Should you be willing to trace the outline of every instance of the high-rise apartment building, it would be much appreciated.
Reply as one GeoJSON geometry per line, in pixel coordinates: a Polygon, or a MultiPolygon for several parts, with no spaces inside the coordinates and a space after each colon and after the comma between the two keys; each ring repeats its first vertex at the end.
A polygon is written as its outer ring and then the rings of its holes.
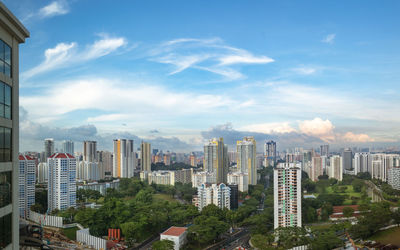
{"type": "Polygon", "coordinates": [[[167,153],[163,155],[163,161],[166,166],[172,165],[171,164],[171,156],[169,152],[167,152],[167,153]]]}
{"type": "Polygon", "coordinates": [[[329,145],[321,145],[320,148],[320,152],[321,156],[329,156],[329,145]]]}
{"type": "Polygon", "coordinates": [[[63,152],[64,153],[68,153],[72,155],[74,155],[74,142],[70,140],[65,140],[62,142],[63,152]]]}
{"type": "Polygon", "coordinates": [[[330,178],[334,178],[340,181],[344,180],[343,179],[343,174],[342,157],[339,155],[332,155],[330,159],[330,165],[328,170],[327,173],[329,177],[330,178]]]}
{"type": "Polygon", "coordinates": [[[27,155],[19,155],[19,216],[23,218],[29,218],[30,207],[35,203],[35,190],[36,172],[36,168],[35,159],[27,155]]]}
{"type": "Polygon", "coordinates": [[[283,227],[302,227],[301,198],[301,169],[292,163],[280,163],[274,170],[274,228],[283,227]]]}
{"type": "Polygon", "coordinates": [[[48,182],[48,167],[47,162],[42,162],[38,164],[38,170],[37,177],[38,183],[44,183],[48,182]]]}
{"type": "Polygon", "coordinates": [[[312,181],[317,181],[319,180],[318,177],[324,174],[323,173],[322,158],[318,156],[316,157],[312,157],[312,161],[311,165],[310,176],[309,176],[312,181]]]}
{"type": "Polygon", "coordinates": [[[400,190],[400,166],[395,166],[391,168],[390,168],[388,172],[388,184],[392,186],[393,189],[400,190]]]}
{"type": "Polygon", "coordinates": [[[98,160],[97,146],[97,142],[95,141],[84,141],[83,144],[83,161],[90,162],[97,162],[98,160]]]}
{"type": "Polygon", "coordinates": [[[247,173],[238,172],[234,172],[232,173],[228,173],[227,179],[227,183],[230,184],[234,184],[238,185],[238,190],[242,192],[248,192],[249,178],[247,173]]]}
{"type": "Polygon", "coordinates": [[[201,211],[204,207],[208,205],[213,204],[217,206],[222,209],[226,208],[230,210],[230,188],[223,183],[219,184],[220,185],[215,184],[211,184],[211,185],[203,183],[203,184],[198,187],[198,203],[197,203],[199,211],[201,211]]]}
{"type": "Polygon", "coordinates": [[[248,173],[248,178],[250,186],[251,185],[255,185],[257,184],[257,180],[256,157],[256,142],[254,138],[255,137],[243,137],[245,138],[241,141],[237,141],[237,165],[238,171],[242,172],[243,173],[248,173]]]}
{"type": "Polygon", "coordinates": [[[352,170],[353,168],[353,159],[352,150],[349,148],[348,148],[344,150],[342,155],[343,161],[343,166],[344,170],[352,170]]]}
{"type": "Polygon", "coordinates": [[[236,184],[228,184],[228,186],[230,189],[230,209],[236,209],[238,208],[239,200],[239,192],[238,185],[236,184]]]}
{"type": "Polygon", "coordinates": [[[141,150],[140,154],[141,166],[141,170],[144,171],[151,172],[151,147],[150,143],[145,142],[141,142],[141,150]]]}
{"type": "Polygon", "coordinates": [[[64,153],[56,153],[47,159],[48,167],[48,207],[50,211],[56,209],[63,210],[72,207],[76,207],[76,161],[75,157],[70,154],[64,153]]]}
{"type": "Polygon", "coordinates": [[[216,183],[216,176],[214,172],[202,171],[204,172],[198,172],[192,173],[192,187],[196,188],[200,186],[200,185],[204,183],[209,184],[216,183]]]}
{"type": "Polygon", "coordinates": [[[50,138],[48,138],[44,140],[44,144],[45,160],[46,162],[48,157],[49,158],[52,154],[53,155],[55,151],[54,148],[55,147],[54,144],[54,139],[50,138]]]}
{"type": "Polygon", "coordinates": [[[370,154],[368,153],[355,153],[354,158],[354,174],[356,175],[361,172],[370,172],[370,154]]]}
{"type": "Polygon", "coordinates": [[[113,166],[113,176],[115,177],[128,178],[133,177],[134,173],[136,159],[135,158],[136,155],[134,151],[134,144],[133,140],[119,139],[115,139],[114,142],[113,166]]]}
{"type": "Polygon", "coordinates": [[[18,158],[19,150],[19,56],[19,44],[24,43],[29,34],[27,30],[20,22],[7,8],[1,1],[0,4],[0,102],[0,193],[0,226],[1,230],[0,237],[0,249],[19,249],[19,184],[18,186],[19,174],[18,158]]]}
{"type": "Polygon", "coordinates": [[[214,138],[204,145],[204,170],[208,172],[215,173],[217,183],[226,183],[227,179],[228,170],[229,170],[228,162],[227,147],[224,143],[222,138],[218,139],[214,138]]]}
{"type": "Polygon", "coordinates": [[[111,152],[105,151],[98,151],[99,163],[100,164],[101,164],[106,176],[112,176],[113,166],[113,155],[111,152]]]}
{"type": "Polygon", "coordinates": [[[265,142],[264,147],[264,155],[265,159],[264,162],[265,167],[270,166],[275,166],[276,160],[277,151],[276,150],[276,142],[272,141],[269,141],[265,142]]]}
{"type": "Polygon", "coordinates": [[[192,152],[189,157],[190,163],[191,166],[193,167],[197,167],[197,162],[195,154],[192,152]]]}

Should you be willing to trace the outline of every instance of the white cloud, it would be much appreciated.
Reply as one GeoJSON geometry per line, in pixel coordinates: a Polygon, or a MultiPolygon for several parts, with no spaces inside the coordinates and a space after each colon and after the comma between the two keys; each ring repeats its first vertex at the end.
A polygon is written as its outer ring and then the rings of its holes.
{"type": "Polygon", "coordinates": [[[308,120],[300,121],[299,124],[299,128],[300,132],[309,135],[315,136],[327,142],[332,141],[335,139],[333,131],[334,127],[332,123],[328,119],[326,120],[321,120],[323,119],[317,117],[312,120],[308,120]]]}
{"type": "Polygon", "coordinates": [[[279,123],[269,123],[253,124],[241,127],[237,130],[245,131],[263,133],[269,134],[274,133],[285,133],[296,132],[296,129],[291,126],[289,122],[283,122],[279,123]]]}
{"type": "Polygon", "coordinates": [[[344,134],[341,139],[345,141],[346,142],[357,142],[359,143],[372,142],[376,140],[372,138],[369,135],[361,133],[362,134],[355,134],[351,132],[348,132],[344,134]]]}
{"type": "Polygon", "coordinates": [[[336,36],[336,34],[328,34],[327,36],[322,39],[322,42],[330,44],[333,44],[336,36]]]}
{"type": "Polygon", "coordinates": [[[66,1],[54,1],[49,4],[45,6],[39,10],[39,16],[41,16],[43,18],[50,17],[58,15],[63,15],[68,13],[69,11],[69,7],[66,1]]]}
{"type": "Polygon", "coordinates": [[[118,121],[122,121],[122,120],[131,118],[131,116],[127,114],[108,114],[106,115],[102,115],[94,117],[89,117],[87,120],[87,122],[91,123],[96,122],[103,122],[118,121]]]}
{"type": "Polygon", "coordinates": [[[311,75],[317,72],[317,69],[312,67],[297,67],[299,68],[294,68],[293,71],[299,74],[304,75],[311,75]]]}
{"type": "Polygon", "coordinates": [[[22,73],[22,78],[25,79],[59,68],[68,67],[75,64],[82,63],[87,61],[96,59],[107,55],[115,51],[119,48],[127,44],[126,39],[122,37],[118,37],[114,38],[104,35],[101,39],[96,41],[92,44],[88,45],[85,49],[78,51],[77,47],[78,47],[77,43],[73,42],[69,43],[61,43],[57,44],[54,48],[50,48],[46,50],[44,54],[45,58],[43,62],[27,71],[22,73]]]}
{"type": "Polygon", "coordinates": [[[170,75],[178,73],[190,68],[211,72],[222,76],[228,80],[235,80],[245,77],[238,69],[231,67],[235,65],[246,64],[265,64],[273,62],[275,61],[273,59],[263,55],[255,55],[243,49],[232,47],[227,45],[219,38],[203,39],[185,38],[181,38],[165,42],[150,51],[151,60],[161,63],[169,64],[175,67],[170,74],[170,75]]]}

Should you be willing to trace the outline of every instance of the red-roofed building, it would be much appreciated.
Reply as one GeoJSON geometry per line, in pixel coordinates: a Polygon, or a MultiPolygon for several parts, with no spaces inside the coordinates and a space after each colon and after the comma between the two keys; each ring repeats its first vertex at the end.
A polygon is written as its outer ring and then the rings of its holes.
{"type": "Polygon", "coordinates": [[[162,233],[160,235],[160,240],[169,240],[173,242],[174,242],[174,250],[179,250],[181,246],[185,244],[186,241],[187,229],[186,227],[175,227],[173,226],[171,227],[162,233]]]}
{"type": "Polygon", "coordinates": [[[349,205],[345,206],[333,206],[333,212],[330,216],[330,220],[339,220],[345,218],[343,215],[343,210],[345,207],[349,207],[353,209],[354,210],[353,215],[349,218],[353,217],[357,217],[360,215],[359,206],[360,205],[349,205]]]}

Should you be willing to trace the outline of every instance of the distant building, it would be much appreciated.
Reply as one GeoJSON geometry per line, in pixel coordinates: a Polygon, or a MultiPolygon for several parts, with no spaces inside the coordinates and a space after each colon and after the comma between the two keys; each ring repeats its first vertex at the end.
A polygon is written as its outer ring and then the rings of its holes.
{"type": "Polygon", "coordinates": [[[47,163],[42,162],[38,164],[38,173],[37,175],[38,183],[47,183],[48,179],[48,167],[47,163]]]}
{"type": "Polygon", "coordinates": [[[97,181],[103,179],[104,179],[104,170],[102,167],[103,165],[97,162],[94,162],[80,161],[77,167],[77,179],[82,180],[86,180],[97,181]]]}
{"type": "Polygon", "coordinates": [[[234,172],[228,174],[228,179],[227,183],[230,184],[234,184],[238,185],[238,190],[241,192],[247,192],[248,190],[248,173],[234,172]]]}
{"type": "Polygon", "coordinates": [[[301,169],[292,163],[280,163],[274,170],[274,228],[283,227],[302,227],[301,198],[301,169]]]}
{"type": "Polygon", "coordinates": [[[216,183],[216,178],[215,174],[216,173],[203,171],[204,172],[198,172],[192,173],[192,186],[196,188],[200,186],[201,184],[206,183],[210,184],[215,183],[216,183]]]}
{"type": "Polygon", "coordinates": [[[108,188],[117,189],[119,189],[119,179],[114,180],[109,182],[103,182],[99,183],[97,182],[81,183],[77,183],[77,189],[92,190],[94,190],[100,192],[100,194],[105,195],[108,188]]]}
{"type": "Polygon", "coordinates": [[[197,167],[197,162],[195,154],[192,152],[189,157],[190,163],[191,166],[193,167],[197,167]]]}
{"type": "Polygon", "coordinates": [[[48,169],[48,206],[50,211],[56,209],[63,210],[72,207],[76,207],[76,159],[72,155],[65,153],[56,153],[47,159],[48,169]]]}
{"type": "Polygon", "coordinates": [[[170,166],[171,164],[171,156],[167,151],[167,153],[163,155],[163,161],[166,166],[170,166]]]}
{"type": "Polygon", "coordinates": [[[309,172],[311,173],[310,178],[312,181],[316,181],[320,180],[317,178],[322,175],[323,175],[322,158],[320,157],[312,157],[311,171],[309,172]]]}
{"type": "Polygon", "coordinates": [[[227,147],[224,143],[222,138],[218,139],[214,138],[204,145],[204,171],[215,173],[217,183],[223,183],[227,181],[227,176],[229,168],[228,163],[227,147]]]}
{"type": "Polygon", "coordinates": [[[29,156],[25,155],[19,155],[19,213],[20,217],[25,218],[29,218],[30,207],[35,203],[35,187],[36,171],[35,160],[29,156]]]}
{"type": "Polygon", "coordinates": [[[113,177],[129,178],[134,176],[134,171],[135,167],[136,159],[135,160],[136,155],[134,151],[134,144],[133,140],[121,139],[115,139],[113,142],[113,147],[114,151],[113,158],[113,177]]]}
{"type": "Polygon", "coordinates": [[[62,142],[63,152],[66,153],[70,153],[68,154],[74,155],[74,142],[70,140],[65,140],[62,142]]]}
{"type": "Polygon", "coordinates": [[[90,162],[97,162],[98,160],[97,146],[97,142],[95,141],[84,141],[83,144],[83,161],[90,162]]]}
{"type": "Polygon", "coordinates": [[[320,152],[321,156],[329,156],[329,145],[321,145],[320,148],[320,152]]]}
{"type": "Polygon", "coordinates": [[[169,240],[173,242],[174,244],[174,250],[178,250],[186,243],[187,229],[186,227],[173,227],[175,226],[171,227],[162,233],[160,235],[160,240],[169,240]]]}
{"type": "Polygon", "coordinates": [[[257,180],[256,157],[256,142],[253,137],[246,137],[241,141],[237,141],[237,165],[238,171],[242,172],[243,173],[248,173],[248,181],[250,185],[255,185],[257,184],[257,180]]]}
{"type": "Polygon", "coordinates": [[[275,166],[277,154],[276,147],[276,142],[272,141],[269,141],[265,142],[264,147],[264,156],[265,158],[264,163],[265,167],[272,166],[272,167],[275,166]]]}
{"type": "Polygon", "coordinates": [[[172,187],[175,183],[175,171],[164,171],[160,170],[162,171],[154,171],[150,172],[142,171],[140,174],[140,176],[141,180],[145,180],[147,179],[149,184],[156,183],[154,184],[168,185],[172,185],[172,187]]]}
{"type": "Polygon", "coordinates": [[[197,186],[198,192],[198,208],[200,212],[204,207],[208,205],[213,204],[222,209],[225,208],[230,209],[230,188],[223,183],[219,184],[220,185],[215,184],[211,184],[211,185],[203,183],[198,188],[197,186]]]}
{"type": "Polygon", "coordinates": [[[45,161],[47,161],[47,157],[48,158],[52,155],[53,155],[55,151],[54,148],[54,139],[52,138],[47,138],[49,139],[45,139],[44,141],[45,161]]]}
{"type": "Polygon", "coordinates": [[[141,145],[140,157],[141,161],[141,170],[144,171],[150,172],[151,170],[151,147],[150,143],[144,142],[142,142],[141,145]]]}
{"type": "Polygon", "coordinates": [[[347,148],[349,149],[345,149],[342,155],[343,162],[343,166],[344,170],[352,170],[353,168],[352,164],[353,162],[353,157],[351,149],[347,148]]]}
{"type": "Polygon", "coordinates": [[[98,151],[99,164],[101,164],[104,171],[105,176],[112,176],[113,168],[113,155],[111,152],[105,151],[98,151]]]}
{"type": "Polygon", "coordinates": [[[189,169],[184,169],[175,171],[175,183],[178,182],[185,184],[191,183],[192,179],[193,168],[189,169]]]}
{"type": "Polygon", "coordinates": [[[370,154],[368,153],[355,153],[354,158],[354,166],[355,175],[356,175],[361,172],[370,172],[370,154]]]}
{"type": "Polygon", "coordinates": [[[400,166],[397,166],[390,168],[388,175],[389,176],[388,180],[388,184],[392,186],[393,189],[400,190],[400,166]]]}
{"type": "Polygon", "coordinates": [[[230,209],[233,210],[238,208],[239,202],[238,203],[239,197],[239,192],[238,185],[236,184],[228,184],[228,186],[230,189],[230,209]]]}
{"type": "Polygon", "coordinates": [[[330,159],[330,168],[329,166],[328,174],[329,178],[334,178],[340,181],[344,180],[343,179],[343,174],[342,157],[339,155],[332,155],[330,159]]]}

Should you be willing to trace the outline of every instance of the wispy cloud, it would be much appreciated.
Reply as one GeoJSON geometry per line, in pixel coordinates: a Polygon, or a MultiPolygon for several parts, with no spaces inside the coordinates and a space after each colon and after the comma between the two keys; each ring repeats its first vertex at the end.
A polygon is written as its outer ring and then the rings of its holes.
{"type": "Polygon", "coordinates": [[[297,73],[303,75],[311,75],[316,73],[317,71],[317,69],[313,67],[307,67],[303,66],[301,67],[293,68],[292,70],[297,73]]]}
{"type": "Polygon", "coordinates": [[[51,17],[54,16],[67,14],[69,11],[69,6],[67,2],[65,1],[60,1],[54,1],[40,9],[39,12],[39,16],[43,18],[51,17]]]}
{"type": "Polygon", "coordinates": [[[330,44],[333,44],[336,36],[336,34],[328,34],[327,36],[322,39],[322,42],[330,44]]]}
{"type": "Polygon", "coordinates": [[[127,44],[126,38],[120,37],[110,37],[103,34],[101,39],[96,41],[92,44],[88,45],[85,49],[78,50],[78,45],[76,42],[66,43],[61,43],[57,44],[54,48],[48,48],[44,53],[45,58],[43,62],[27,71],[21,74],[22,79],[27,79],[40,74],[59,68],[69,67],[70,66],[99,58],[107,55],[115,51],[119,48],[127,44]]]}
{"type": "Polygon", "coordinates": [[[161,43],[157,48],[150,50],[151,60],[161,63],[172,65],[174,68],[169,75],[171,75],[179,73],[189,68],[206,71],[222,76],[227,80],[235,80],[245,77],[237,68],[232,67],[236,65],[247,64],[265,64],[273,62],[275,61],[273,59],[263,55],[255,55],[246,50],[226,45],[220,38],[203,39],[185,38],[180,38],[161,43]]]}

